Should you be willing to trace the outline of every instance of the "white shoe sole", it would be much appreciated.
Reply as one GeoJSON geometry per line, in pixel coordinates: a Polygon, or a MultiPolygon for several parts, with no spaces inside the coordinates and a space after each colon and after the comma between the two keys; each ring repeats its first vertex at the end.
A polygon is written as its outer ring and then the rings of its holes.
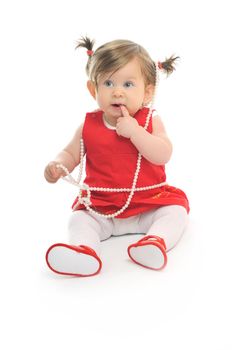
{"type": "Polygon", "coordinates": [[[78,252],[70,248],[61,245],[57,245],[52,248],[49,252],[47,256],[47,261],[51,268],[56,272],[63,274],[77,275],[81,275],[86,276],[95,274],[99,270],[100,264],[98,260],[94,257],[90,255],[84,253],[78,252]]]}
{"type": "Polygon", "coordinates": [[[154,245],[150,244],[149,245],[139,246],[130,248],[130,254],[133,260],[139,264],[152,269],[160,269],[164,266],[165,262],[165,258],[163,253],[160,248],[154,245]]]}

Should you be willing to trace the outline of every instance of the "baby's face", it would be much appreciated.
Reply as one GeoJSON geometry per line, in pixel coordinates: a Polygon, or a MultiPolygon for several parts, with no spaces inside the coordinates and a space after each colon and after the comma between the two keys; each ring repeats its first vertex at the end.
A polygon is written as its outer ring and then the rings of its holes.
{"type": "Polygon", "coordinates": [[[108,73],[100,77],[95,97],[101,110],[103,110],[107,118],[113,125],[116,124],[117,118],[122,116],[120,105],[124,105],[127,109],[130,115],[133,116],[142,106],[148,102],[152,95],[153,87],[151,86],[145,86],[145,82],[138,59],[135,58],[114,73],[108,73]]]}

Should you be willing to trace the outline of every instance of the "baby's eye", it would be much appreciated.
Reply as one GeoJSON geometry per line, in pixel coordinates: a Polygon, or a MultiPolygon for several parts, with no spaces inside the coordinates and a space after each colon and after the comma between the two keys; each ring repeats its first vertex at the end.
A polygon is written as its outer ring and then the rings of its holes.
{"type": "Polygon", "coordinates": [[[106,80],[106,82],[105,80],[103,84],[107,87],[112,87],[113,86],[113,82],[110,80],[106,80]]]}
{"type": "Polygon", "coordinates": [[[124,83],[124,87],[128,88],[134,86],[134,84],[132,82],[128,81],[124,83]]]}

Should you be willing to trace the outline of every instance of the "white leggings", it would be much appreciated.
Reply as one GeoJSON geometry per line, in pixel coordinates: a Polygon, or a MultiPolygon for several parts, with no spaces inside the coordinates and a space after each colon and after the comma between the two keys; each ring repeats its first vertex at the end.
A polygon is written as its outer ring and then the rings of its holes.
{"type": "Polygon", "coordinates": [[[100,241],[106,240],[112,236],[119,236],[130,233],[132,234],[139,233],[149,235],[156,235],[164,239],[168,251],[176,245],[180,239],[188,222],[188,215],[186,210],[184,207],[177,205],[169,205],[134,216],[128,218],[120,219],[115,218],[111,219],[107,219],[96,215],[84,210],[80,210],[73,212],[70,218],[68,227],[69,229],[69,241],[71,245],[86,245],[95,250],[98,255],[100,252],[100,241]]]}

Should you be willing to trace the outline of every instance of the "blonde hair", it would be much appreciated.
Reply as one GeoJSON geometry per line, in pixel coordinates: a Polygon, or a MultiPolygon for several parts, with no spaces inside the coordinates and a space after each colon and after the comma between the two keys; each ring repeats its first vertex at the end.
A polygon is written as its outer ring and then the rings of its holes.
{"type": "MultiPolygon", "coordinates": [[[[155,86],[157,82],[157,66],[148,53],[142,46],[128,40],[116,40],[108,42],[101,46],[95,51],[92,50],[95,42],[87,37],[82,37],[77,43],[76,48],[82,47],[86,48],[89,56],[86,68],[86,72],[90,80],[95,83],[96,87],[99,79],[103,74],[113,72],[113,73],[123,67],[134,58],[138,58],[145,83],[147,85],[151,84],[155,86]]],[[[174,63],[179,57],[172,56],[163,62],[159,62],[159,67],[167,73],[167,76],[175,70],[174,63]]]]}

